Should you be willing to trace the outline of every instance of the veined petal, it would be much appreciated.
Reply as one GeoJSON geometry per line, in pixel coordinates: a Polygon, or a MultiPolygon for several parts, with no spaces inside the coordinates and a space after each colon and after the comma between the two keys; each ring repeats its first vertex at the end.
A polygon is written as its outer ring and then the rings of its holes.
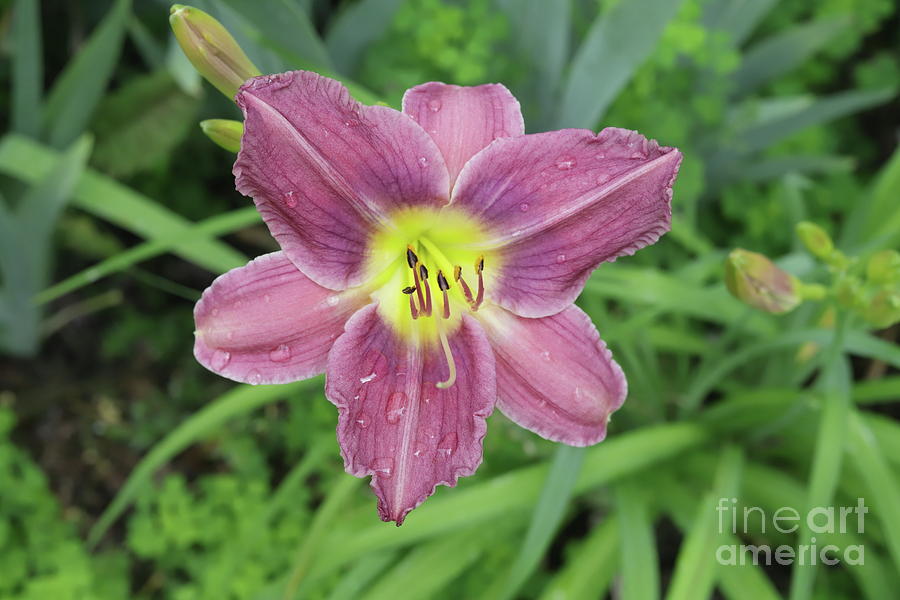
{"type": "Polygon", "coordinates": [[[363,265],[371,232],[395,209],[416,206],[442,206],[447,202],[449,183],[446,167],[436,144],[410,117],[387,107],[362,105],[351,98],[343,84],[310,72],[296,71],[254,78],[242,87],[236,98],[245,116],[245,129],[234,171],[238,191],[253,198],[266,224],[290,260],[319,285],[339,290],[360,283],[366,274],[363,265]]]}
{"type": "Polygon", "coordinates": [[[655,241],[670,228],[672,187],[682,156],[675,148],[662,147],[634,132],[609,127],[598,134],[585,130],[563,130],[498,140],[467,163],[453,191],[452,205],[464,208],[496,234],[484,245],[497,247],[503,264],[487,292],[493,301],[524,317],[539,317],[554,314],[575,300],[589,275],[600,263],[630,254],[655,241]]]}
{"type": "Polygon", "coordinates": [[[253,384],[290,382],[314,376],[324,371],[328,352],[349,317],[369,300],[357,291],[335,292],[317,285],[297,269],[281,251],[258,257],[245,266],[232,270],[217,278],[204,292],[194,309],[196,327],[194,353],[198,361],[207,368],[232,380],[253,384]]]}
{"type": "Polygon", "coordinates": [[[470,87],[451,85],[438,82],[430,82],[410,88],[403,96],[403,112],[413,117],[434,139],[444,157],[450,173],[451,186],[465,164],[470,158],[497,138],[524,135],[524,123],[519,103],[509,90],[501,84],[487,84],[470,87]]]}
{"type": "Polygon", "coordinates": [[[621,406],[627,396],[627,383],[622,371],[601,339],[589,317],[574,304],[554,315],[536,319],[520,317],[499,307],[490,307],[478,313],[495,353],[498,391],[498,408],[513,421],[547,439],[575,446],[588,446],[604,439],[610,414],[621,406]]]}
{"type": "Polygon", "coordinates": [[[482,459],[482,440],[486,431],[485,419],[492,411],[496,394],[494,361],[487,338],[478,323],[465,315],[458,329],[447,337],[457,371],[455,384],[443,390],[435,386],[449,376],[447,362],[439,343],[419,345],[400,338],[379,316],[377,306],[373,304],[360,310],[347,322],[345,333],[337,340],[328,358],[326,395],[339,409],[338,437],[347,472],[359,477],[372,475],[371,485],[378,498],[378,509],[382,520],[402,523],[406,515],[433,493],[437,485],[455,486],[458,477],[473,474],[482,459]]]}

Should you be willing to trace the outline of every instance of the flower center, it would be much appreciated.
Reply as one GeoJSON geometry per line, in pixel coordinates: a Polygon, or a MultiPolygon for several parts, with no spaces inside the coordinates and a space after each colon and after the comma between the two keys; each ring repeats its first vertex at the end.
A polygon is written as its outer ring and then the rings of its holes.
{"type": "Polygon", "coordinates": [[[446,338],[460,326],[462,313],[477,311],[485,300],[485,287],[491,280],[486,276],[485,263],[493,273],[498,257],[483,244],[489,237],[484,229],[468,215],[451,208],[440,209],[406,209],[393,215],[391,221],[374,236],[370,243],[368,269],[373,296],[378,302],[380,315],[403,338],[414,344],[440,344],[447,359],[449,377],[438,387],[449,387],[455,379],[455,366],[446,338]]]}

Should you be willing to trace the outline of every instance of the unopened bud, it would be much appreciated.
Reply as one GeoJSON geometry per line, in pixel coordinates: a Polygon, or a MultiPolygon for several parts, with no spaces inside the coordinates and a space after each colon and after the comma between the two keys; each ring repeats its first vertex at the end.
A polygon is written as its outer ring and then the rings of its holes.
{"type": "Polygon", "coordinates": [[[896,250],[888,249],[877,252],[869,258],[866,272],[868,280],[873,283],[880,284],[889,284],[900,280],[900,254],[896,250]]]}
{"type": "Polygon", "coordinates": [[[834,250],[834,245],[832,240],[826,231],[814,223],[808,222],[800,222],[796,227],[796,231],[799,238],[810,253],[819,258],[825,260],[831,256],[834,250]]]}
{"type": "Polygon", "coordinates": [[[897,291],[887,290],[882,290],[873,296],[867,307],[863,310],[863,314],[867,321],[874,326],[880,328],[886,328],[900,321],[900,295],[897,291]]]}
{"type": "Polygon", "coordinates": [[[726,263],[725,282],[731,294],[743,302],[764,311],[776,314],[788,312],[797,306],[802,301],[798,293],[799,281],[793,276],[778,267],[764,255],[740,249],[736,249],[730,253],[726,263]]]}
{"type": "Polygon", "coordinates": [[[211,140],[222,148],[231,152],[236,153],[240,150],[241,139],[244,128],[243,123],[234,120],[222,119],[209,119],[200,122],[200,126],[204,134],[211,140]]]}
{"type": "Polygon", "coordinates": [[[178,42],[187,57],[199,73],[229,98],[233,99],[239,88],[246,80],[261,74],[249,59],[223,25],[210,15],[196,8],[182,5],[173,5],[170,10],[170,24],[178,42]]]}

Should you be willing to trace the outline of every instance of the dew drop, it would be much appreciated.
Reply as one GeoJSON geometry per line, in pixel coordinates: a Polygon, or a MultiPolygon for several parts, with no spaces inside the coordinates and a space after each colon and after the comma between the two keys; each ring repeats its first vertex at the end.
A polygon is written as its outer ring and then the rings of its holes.
{"type": "Polygon", "coordinates": [[[364,429],[368,427],[370,423],[369,417],[363,412],[358,412],[354,420],[356,424],[361,428],[364,429]]]}
{"type": "Polygon", "coordinates": [[[436,99],[431,99],[433,100],[429,100],[427,104],[429,109],[433,112],[437,112],[441,109],[442,105],[440,101],[436,99]]]}
{"type": "Polygon", "coordinates": [[[445,434],[441,439],[437,446],[437,455],[443,458],[449,458],[457,448],[458,444],[458,437],[456,432],[452,431],[445,434]]]}
{"type": "Polygon", "coordinates": [[[392,474],[394,466],[394,460],[390,457],[381,457],[374,460],[372,464],[372,469],[377,474],[384,477],[390,477],[392,474]]]}
{"type": "Polygon", "coordinates": [[[335,294],[329,296],[326,300],[326,304],[329,306],[336,306],[339,302],[340,300],[339,295],[335,294]]]}
{"type": "Polygon", "coordinates": [[[418,158],[418,162],[420,166],[420,167],[424,168],[428,166],[429,162],[427,158],[423,156],[422,156],[418,158]]]}
{"type": "Polygon", "coordinates": [[[557,169],[562,170],[569,170],[573,168],[576,164],[576,159],[568,156],[564,156],[557,160],[556,165],[557,169]]]}
{"type": "Polygon", "coordinates": [[[541,356],[544,360],[548,360],[548,362],[551,358],[551,354],[549,351],[545,350],[541,352],[541,356]]]}
{"type": "Polygon", "coordinates": [[[559,265],[560,264],[564,263],[567,259],[567,258],[566,254],[561,254],[556,255],[556,261],[559,265]]]}
{"type": "Polygon", "coordinates": [[[360,383],[367,383],[373,380],[377,377],[377,373],[373,371],[368,375],[360,378],[360,383]]]}
{"type": "Polygon", "coordinates": [[[422,442],[417,442],[414,448],[413,455],[416,457],[422,457],[423,455],[427,454],[428,450],[428,446],[422,442]]]}
{"type": "Polygon", "coordinates": [[[290,359],[292,352],[290,347],[286,344],[282,344],[269,352],[269,357],[271,361],[276,362],[284,362],[290,359]]]}
{"type": "Polygon", "coordinates": [[[601,160],[607,159],[606,158],[606,154],[604,153],[599,153],[596,155],[596,159],[601,160]]]}
{"type": "Polygon", "coordinates": [[[259,371],[254,369],[248,373],[247,378],[246,376],[247,382],[251,385],[258,385],[262,383],[262,375],[259,371]]]}
{"type": "Polygon", "coordinates": [[[405,403],[406,397],[404,393],[400,392],[394,392],[389,398],[386,409],[386,419],[389,424],[397,424],[403,415],[406,409],[405,403]]]}
{"type": "Polygon", "coordinates": [[[529,208],[529,204],[525,202],[524,202],[519,205],[519,210],[522,212],[527,212],[529,208]]]}
{"type": "Polygon", "coordinates": [[[596,184],[598,185],[602,185],[606,183],[610,180],[610,175],[606,173],[602,173],[597,176],[596,180],[596,184]]]}
{"type": "Polygon", "coordinates": [[[283,200],[286,206],[290,208],[293,208],[297,206],[298,201],[294,191],[287,191],[283,196],[283,200]]]}
{"type": "Polygon", "coordinates": [[[220,311],[219,310],[218,308],[213,308],[211,312],[212,316],[218,316],[220,311]]]}
{"type": "Polygon", "coordinates": [[[263,301],[267,304],[271,303],[271,298],[270,294],[264,294],[263,301]]]}
{"type": "Polygon", "coordinates": [[[229,362],[231,358],[231,354],[229,352],[222,350],[216,350],[211,359],[211,364],[214,369],[219,370],[223,369],[229,362]]]}

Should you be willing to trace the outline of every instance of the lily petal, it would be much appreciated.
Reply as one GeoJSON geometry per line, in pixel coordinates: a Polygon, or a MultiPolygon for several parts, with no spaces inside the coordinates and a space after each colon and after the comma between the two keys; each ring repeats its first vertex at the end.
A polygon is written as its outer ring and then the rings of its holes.
{"type": "Polygon", "coordinates": [[[194,353],[198,361],[207,368],[232,380],[254,384],[291,382],[317,375],[325,370],[328,352],[349,317],[369,300],[356,291],[336,292],[319,286],[301,273],[281,251],[258,257],[246,265],[221,275],[204,292],[194,309],[196,328],[194,353]]]}
{"type": "Polygon", "coordinates": [[[497,140],[466,164],[453,191],[452,205],[463,207],[495,232],[495,237],[484,245],[497,247],[503,263],[487,290],[489,298],[525,318],[552,315],[575,301],[589,275],[600,263],[630,254],[655,241],[670,228],[672,187],[682,156],[675,148],[662,147],[634,132],[609,127],[598,134],[585,130],[570,129],[497,140]]]}
{"type": "Polygon", "coordinates": [[[245,115],[245,129],[234,171],[238,191],[253,198],[269,229],[291,261],[317,284],[339,290],[361,283],[366,274],[364,267],[370,233],[394,209],[413,206],[443,206],[447,201],[449,182],[446,166],[436,144],[409,116],[384,106],[364,106],[352,99],[343,84],[310,72],[297,71],[254,78],[242,86],[236,98],[245,115]]]}
{"type": "Polygon", "coordinates": [[[345,332],[336,342],[329,356],[325,394],[339,409],[338,437],[347,472],[358,477],[372,475],[371,486],[378,497],[378,508],[381,519],[401,524],[408,513],[433,493],[437,485],[454,486],[460,476],[472,475],[482,461],[482,440],[486,431],[485,419],[492,412],[496,394],[494,360],[486,336],[476,320],[463,315],[461,326],[448,339],[457,370],[456,383],[443,390],[434,384],[446,379],[449,370],[439,343],[421,346],[400,339],[379,315],[375,304],[362,308],[347,323],[345,332]]]}
{"type": "Polygon", "coordinates": [[[485,328],[495,353],[498,390],[497,407],[515,423],[547,439],[575,446],[592,445],[604,439],[610,414],[621,406],[627,396],[627,383],[622,371],[601,339],[590,318],[578,306],[572,305],[555,315],[534,319],[520,317],[501,308],[491,307],[479,312],[479,318],[485,328]]]}
{"type": "Polygon", "coordinates": [[[509,90],[501,84],[487,84],[471,87],[456,86],[437,82],[431,82],[410,88],[403,96],[403,112],[413,117],[433,138],[443,154],[450,173],[450,181],[452,185],[465,164],[470,158],[497,138],[524,135],[524,123],[519,103],[509,90]]]}

